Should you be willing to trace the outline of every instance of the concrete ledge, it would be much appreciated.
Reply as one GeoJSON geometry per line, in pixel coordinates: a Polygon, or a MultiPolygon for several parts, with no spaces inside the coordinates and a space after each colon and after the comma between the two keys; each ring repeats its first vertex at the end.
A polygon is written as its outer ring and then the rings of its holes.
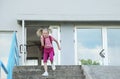
{"type": "Polygon", "coordinates": [[[89,73],[90,71],[89,66],[85,65],[82,65],[83,74],[84,74],[86,79],[92,79],[92,77],[89,73]]]}
{"type": "Polygon", "coordinates": [[[82,68],[84,72],[84,74],[86,77],[86,79],[120,79],[120,66],[91,66],[83,65],[82,68]]]}

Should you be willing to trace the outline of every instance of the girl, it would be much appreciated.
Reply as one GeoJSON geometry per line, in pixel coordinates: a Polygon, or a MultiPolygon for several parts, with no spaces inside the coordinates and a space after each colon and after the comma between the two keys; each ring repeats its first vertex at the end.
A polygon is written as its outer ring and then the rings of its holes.
{"type": "Polygon", "coordinates": [[[43,59],[44,63],[44,68],[45,72],[41,75],[46,76],[48,76],[49,75],[47,69],[47,63],[48,57],[50,59],[51,63],[52,70],[55,70],[56,68],[54,64],[53,65],[53,61],[54,57],[53,59],[54,53],[54,49],[53,48],[52,41],[55,41],[57,45],[59,50],[61,49],[57,40],[51,36],[49,34],[49,30],[48,29],[44,29],[42,30],[41,41],[40,39],[41,43],[42,47],[43,45],[44,51],[43,59]]]}

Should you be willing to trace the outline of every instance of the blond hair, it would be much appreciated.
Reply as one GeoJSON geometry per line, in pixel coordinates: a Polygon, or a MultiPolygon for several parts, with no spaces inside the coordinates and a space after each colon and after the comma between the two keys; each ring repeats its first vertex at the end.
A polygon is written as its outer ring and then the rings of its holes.
{"type": "Polygon", "coordinates": [[[47,33],[52,33],[52,30],[47,28],[39,28],[36,33],[39,38],[42,34],[43,30],[45,30],[49,32],[47,33]]]}
{"type": "Polygon", "coordinates": [[[42,34],[43,29],[41,28],[39,28],[36,33],[39,38],[42,34]]]}

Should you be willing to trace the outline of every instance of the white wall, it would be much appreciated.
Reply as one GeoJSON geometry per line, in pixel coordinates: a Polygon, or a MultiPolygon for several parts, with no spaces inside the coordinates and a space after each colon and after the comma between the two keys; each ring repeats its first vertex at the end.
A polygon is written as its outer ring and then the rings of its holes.
{"type": "MultiPolygon", "coordinates": [[[[7,25],[9,22],[9,24],[14,25],[15,22],[16,24],[16,20],[17,18],[36,19],[36,18],[42,20],[75,20],[73,21],[78,20],[82,21],[91,20],[120,20],[120,10],[119,12],[120,5],[120,1],[118,0],[1,0],[0,3],[0,15],[1,13],[0,17],[3,23],[5,21],[6,24],[3,25],[7,25]],[[11,20],[10,20],[11,18],[15,18],[11,20]]],[[[1,26],[1,22],[0,24],[1,26]]]]}
{"type": "Polygon", "coordinates": [[[46,0],[20,0],[18,6],[19,11],[18,11],[21,16],[21,18],[25,17],[31,19],[37,18],[38,19],[47,20],[45,19],[50,20],[78,20],[82,21],[91,20],[120,20],[120,15],[119,17],[120,13],[119,9],[120,7],[120,1],[118,0],[48,0],[50,1],[46,0]],[[22,15],[20,14],[24,14],[24,16],[22,15]],[[30,17],[31,16],[33,17],[30,17]]]}
{"type": "MultiPolygon", "coordinates": [[[[12,39],[11,37],[13,36],[13,32],[0,32],[0,45],[1,43],[0,48],[0,59],[3,63],[5,66],[6,68],[7,66],[8,58],[10,50],[11,43],[12,39]]],[[[0,70],[1,74],[0,72],[0,78],[2,79],[6,79],[6,77],[7,77],[5,73],[1,68],[0,66],[0,70]]]]}
{"type": "Polygon", "coordinates": [[[64,65],[75,65],[75,53],[74,50],[75,52],[74,45],[74,25],[70,24],[62,24],[61,27],[61,64],[64,65]]]}

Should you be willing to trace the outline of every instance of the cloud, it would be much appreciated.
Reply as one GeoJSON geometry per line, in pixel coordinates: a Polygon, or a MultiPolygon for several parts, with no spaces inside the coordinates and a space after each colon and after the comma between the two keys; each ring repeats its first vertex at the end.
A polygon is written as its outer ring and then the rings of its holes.
{"type": "Polygon", "coordinates": [[[78,59],[91,59],[97,61],[101,60],[101,56],[100,58],[99,53],[101,50],[101,46],[97,46],[94,48],[89,48],[85,47],[79,43],[78,44],[77,50],[78,54],[78,59]]]}

